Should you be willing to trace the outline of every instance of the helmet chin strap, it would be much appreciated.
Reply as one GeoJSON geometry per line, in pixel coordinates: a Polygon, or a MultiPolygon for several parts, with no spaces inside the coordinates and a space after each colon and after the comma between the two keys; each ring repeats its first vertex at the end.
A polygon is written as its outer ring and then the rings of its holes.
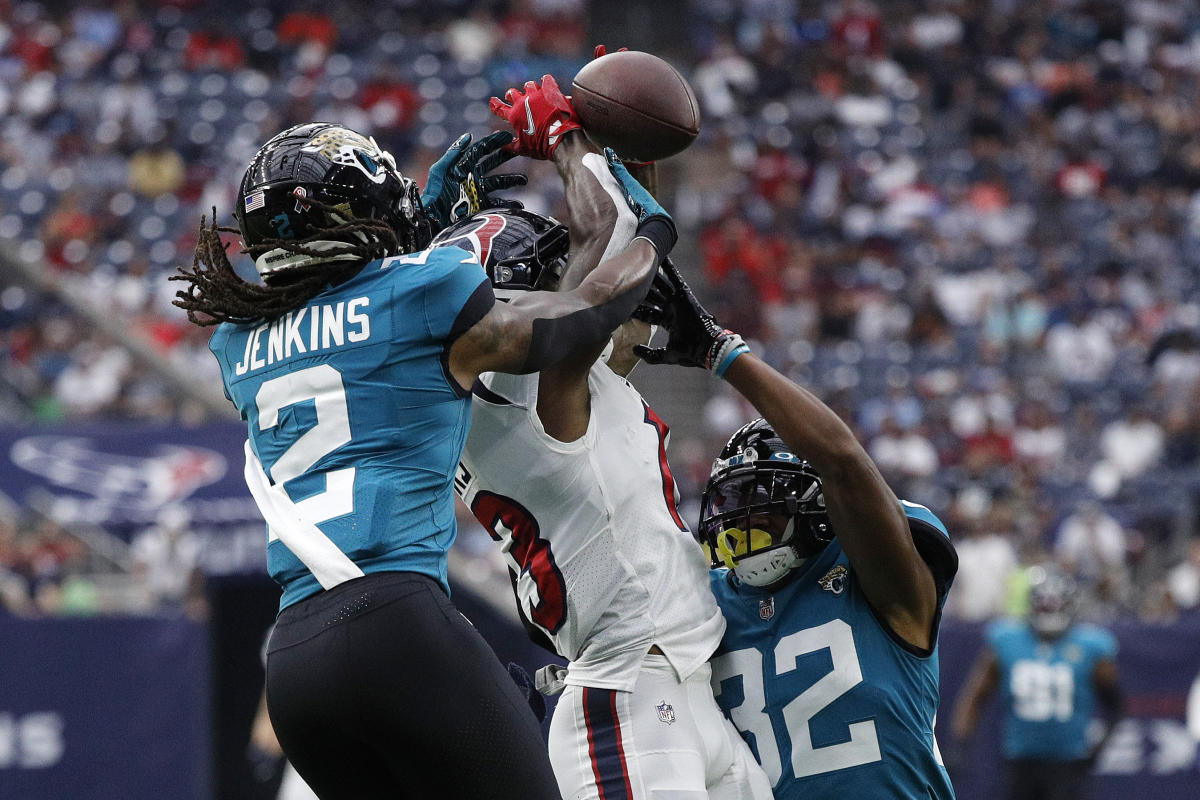
{"type": "MultiPolygon", "coordinates": [[[[327,263],[363,261],[362,255],[342,252],[324,256],[318,256],[302,253],[295,253],[282,248],[275,248],[258,256],[255,261],[255,266],[260,276],[265,279],[293,268],[327,263]]],[[[305,243],[307,248],[318,251],[343,250],[347,247],[345,241],[313,241],[305,243]]]]}

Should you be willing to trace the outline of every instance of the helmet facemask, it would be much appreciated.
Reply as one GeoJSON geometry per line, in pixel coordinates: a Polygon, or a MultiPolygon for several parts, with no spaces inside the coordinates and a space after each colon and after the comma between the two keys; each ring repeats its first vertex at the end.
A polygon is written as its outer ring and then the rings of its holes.
{"type": "Polygon", "coordinates": [[[728,566],[742,582],[757,586],[769,586],[785,578],[789,572],[823,549],[833,537],[828,521],[819,477],[808,464],[784,449],[773,449],[763,458],[753,446],[733,455],[716,461],[702,500],[701,519],[697,536],[709,556],[712,568],[728,566]]]}

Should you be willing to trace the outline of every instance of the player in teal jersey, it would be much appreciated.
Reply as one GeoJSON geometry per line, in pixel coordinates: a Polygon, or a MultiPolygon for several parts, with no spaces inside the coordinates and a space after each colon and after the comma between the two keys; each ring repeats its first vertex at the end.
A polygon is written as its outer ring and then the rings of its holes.
{"type": "MultiPolygon", "coordinates": [[[[512,136],[494,134],[482,150],[457,142],[426,189],[436,220],[390,156],[370,138],[334,124],[312,123],[285,130],[260,149],[243,177],[236,214],[243,241],[265,283],[242,282],[230,266],[216,226],[203,227],[193,268],[178,277],[189,283],[178,302],[198,324],[221,323],[211,341],[227,394],[248,424],[246,479],[269,525],[268,568],[284,591],[268,654],[267,691],[270,716],[288,758],[320,797],[558,798],[540,729],[504,668],[448,600],[446,553],[455,538],[452,479],[470,423],[469,387],[483,371],[532,372],[597,347],[642,299],[676,235],[670,217],[618,163],[609,165],[638,221],[637,237],[569,293],[531,293],[519,303],[498,304],[479,260],[458,249],[424,249],[434,231],[459,212],[443,196],[466,198],[469,213],[496,183],[474,177],[503,160],[495,151],[512,136]]],[[[596,179],[581,165],[560,168],[566,181],[596,179]]],[[[544,131],[554,109],[530,108],[530,115],[544,131]]]]}
{"type": "Polygon", "coordinates": [[[1012,800],[1073,800],[1084,797],[1089,766],[1104,741],[1089,742],[1088,729],[1097,711],[1102,713],[1110,733],[1121,709],[1115,657],[1118,644],[1111,633],[1099,627],[1074,622],[1076,588],[1073,580],[1053,567],[1038,566],[1031,569],[1029,617],[1027,621],[1003,620],[991,624],[986,633],[987,643],[959,697],[953,722],[956,750],[962,751],[973,734],[987,699],[999,690],[1004,713],[1003,748],[1012,800]]]}
{"type": "Polygon", "coordinates": [[[729,625],[712,664],[717,700],[753,749],[781,800],[831,797],[948,799],[955,796],[934,739],[934,718],[939,700],[937,640],[940,611],[958,564],[943,523],[927,508],[897,499],[851,431],[827,405],[750,353],[740,336],[722,328],[701,306],[669,263],[664,266],[677,288],[666,324],[670,334],[664,348],[638,350],[645,361],[708,368],[735,386],[764,416],[736,431],[715,462],[704,496],[697,536],[712,558],[711,585],[729,625]]]}

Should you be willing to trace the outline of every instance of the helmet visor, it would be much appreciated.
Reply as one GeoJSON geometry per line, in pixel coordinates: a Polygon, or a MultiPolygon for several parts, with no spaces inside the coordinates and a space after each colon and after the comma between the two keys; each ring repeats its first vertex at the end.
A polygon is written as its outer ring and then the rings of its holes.
{"type": "Polygon", "coordinates": [[[738,469],[710,483],[702,500],[700,535],[702,543],[707,545],[713,567],[731,563],[725,556],[745,557],[784,544],[784,538],[789,532],[788,523],[796,513],[799,497],[811,480],[798,472],[749,467],[738,469]]]}
{"type": "Polygon", "coordinates": [[[703,499],[703,514],[705,518],[744,510],[748,514],[790,513],[789,509],[794,510],[806,485],[811,482],[802,474],[777,470],[752,468],[744,472],[736,471],[711,483],[708,488],[703,499]]]}

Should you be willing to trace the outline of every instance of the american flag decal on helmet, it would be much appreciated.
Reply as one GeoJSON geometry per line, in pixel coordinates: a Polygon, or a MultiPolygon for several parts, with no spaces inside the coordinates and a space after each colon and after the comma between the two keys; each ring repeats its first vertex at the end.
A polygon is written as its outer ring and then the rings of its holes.
{"type": "Polygon", "coordinates": [[[265,204],[265,196],[264,191],[260,190],[246,196],[244,203],[246,212],[250,212],[262,208],[265,204]]]}

